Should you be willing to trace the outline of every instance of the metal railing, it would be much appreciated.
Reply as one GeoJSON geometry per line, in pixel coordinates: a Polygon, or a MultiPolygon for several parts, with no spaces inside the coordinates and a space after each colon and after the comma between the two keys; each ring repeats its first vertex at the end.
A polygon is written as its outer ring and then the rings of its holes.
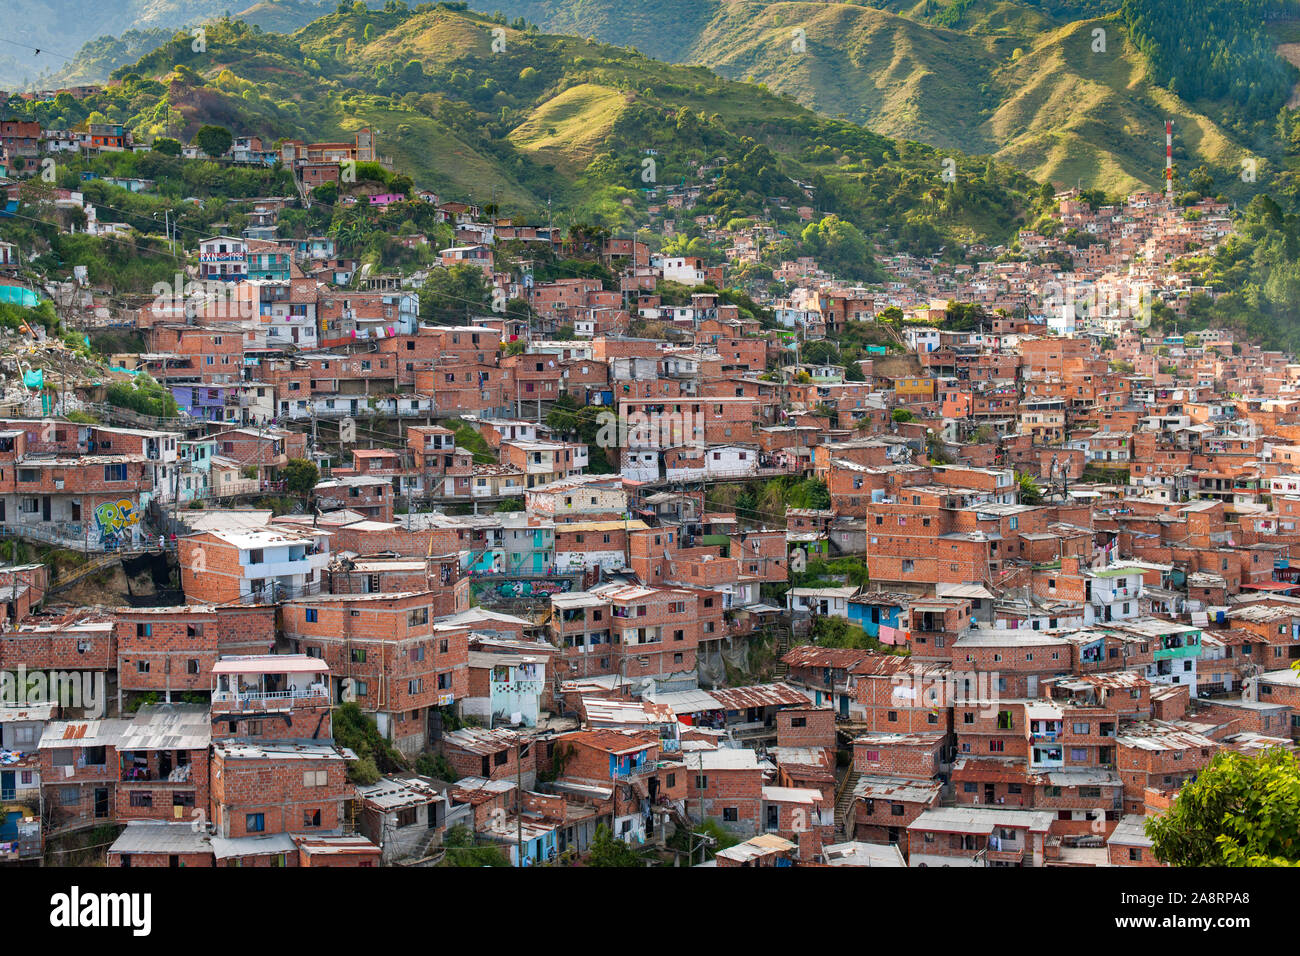
{"type": "Polygon", "coordinates": [[[286,691],[254,692],[219,691],[213,692],[211,699],[213,703],[233,703],[246,704],[252,702],[296,700],[303,700],[315,698],[328,700],[328,693],[324,687],[304,689],[293,689],[286,691]]]}

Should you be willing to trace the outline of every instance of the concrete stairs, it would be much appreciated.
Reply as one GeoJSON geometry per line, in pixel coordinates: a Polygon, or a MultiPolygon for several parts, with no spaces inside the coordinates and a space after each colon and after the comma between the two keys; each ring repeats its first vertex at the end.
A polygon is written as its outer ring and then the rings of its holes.
{"type": "Polygon", "coordinates": [[[837,789],[837,795],[835,807],[835,824],[837,838],[843,841],[849,839],[850,834],[846,825],[852,804],[854,788],[860,776],[859,772],[850,768],[840,783],[837,789]]]}

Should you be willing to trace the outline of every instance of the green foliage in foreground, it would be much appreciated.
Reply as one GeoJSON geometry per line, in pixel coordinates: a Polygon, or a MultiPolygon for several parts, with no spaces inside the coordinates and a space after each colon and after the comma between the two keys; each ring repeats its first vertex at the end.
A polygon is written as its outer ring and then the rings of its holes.
{"type": "Polygon", "coordinates": [[[1295,754],[1275,747],[1256,757],[1221,750],[1197,778],[1183,787],[1170,810],[1159,816],[1148,818],[1144,826],[1159,860],[1177,866],[1300,866],[1300,767],[1295,754]]]}

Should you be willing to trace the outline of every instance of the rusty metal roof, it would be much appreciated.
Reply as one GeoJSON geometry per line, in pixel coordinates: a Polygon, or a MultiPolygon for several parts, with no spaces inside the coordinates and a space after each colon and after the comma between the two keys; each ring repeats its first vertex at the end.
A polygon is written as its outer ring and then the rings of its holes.
{"type": "Polygon", "coordinates": [[[783,683],[753,685],[744,687],[714,689],[708,692],[726,710],[739,710],[754,707],[761,707],[795,705],[807,705],[810,699],[801,692],[783,683]]]}
{"type": "Polygon", "coordinates": [[[814,645],[801,645],[793,648],[782,658],[783,662],[792,667],[828,667],[846,669],[851,668],[860,661],[872,656],[872,652],[858,649],[821,647],[814,645]]]}

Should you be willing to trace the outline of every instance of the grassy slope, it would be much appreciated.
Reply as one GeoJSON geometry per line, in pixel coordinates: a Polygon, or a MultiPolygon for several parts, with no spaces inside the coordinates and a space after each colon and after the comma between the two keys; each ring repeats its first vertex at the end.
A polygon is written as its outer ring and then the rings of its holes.
{"type": "Polygon", "coordinates": [[[570,88],[541,104],[529,119],[514,129],[508,138],[520,149],[544,162],[553,163],[559,171],[575,176],[584,169],[600,149],[603,141],[628,105],[629,95],[613,88],[596,84],[581,84],[570,88]]]}
{"type": "Polygon", "coordinates": [[[820,112],[845,117],[889,136],[988,153],[995,147],[978,136],[979,110],[971,110],[973,89],[958,98],[951,91],[968,83],[972,76],[986,75],[997,64],[996,46],[1010,42],[1003,38],[981,38],[921,24],[888,12],[844,4],[802,3],[750,3],[731,4],[714,19],[685,54],[685,60],[712,63],[723,75],[754,78],[820,112]],[[804,30],[806,53],[793,50],[794,30],[804,30]]]}
{"type": "Polygon", "coordinates": [[[169,134],[188,140],[204,122],[266,137],[338,140],[363,124],[375,129],[378,151],[421,185],[456,196],[499,200],[511,213],[542,216],[553,199],[556,217],[621,225],[645,212],[640,163],[647,149],[658,150],[659,183],[696,181],[696,166],[721,154],[734,166],[712,202],[725,217],[752,214],[772,197],[800,198],[789,177],[812,182],[822,175],[828,204],[871,234],[910,225],[932,225],[945,237],[1007,239],[1037,186],[1003,167],[986,187],[984,159],[958,156],[967,188],[940,195],[940,157],[927,147],[901,144],[847,124],[832,122],[770,90],[721,78],[704,67],[665,64],[628,49],[571,37],[538,36],[507,29],[505,56],[491,52],[492,20],[478,15],[431,9],[417,13],[329,14],[291,36],[253,31],[238,23],[214,24],[206,52],[194,52],[187,38],[177,38],[118,72],[145,77],[97,94],[78,109],[101,109],[123,118],[140,137],[169,134]]]}
{"type": "Polygon", "coordinates": [[[1145,60],[1125,41],[1121,26],[1111,20],[1077,21],[1045,35],[1021,57],[995,70],[994,80],[1005,96],[985,127],[987,137],[1001,144],[997,156],[1025,169],[1037,178],[1103,187],[1116,192],[1141,185],[1159,188],[1164,150],[1164,119],[1175,120],[1180,146],[1200,160],[1222,168],[1236,167],[1245,151],[1203,113],[1149,81],[1145,60]],[[1107,52],[1092,53],[1093,29],[1107,29],[1107,52]]]}
{"type": "Polygon", "coordinates": [[[1172,116],[1193,165],[1202,162],[1234,171],[1247,150],[1211,118],[1222,104],[1187,104],[1151,82],[1143,58],[1129,45],[1118,19],[1068,19],[1081,13],[1073,5],[1021,0],[976,0],[952,30],[925,18],[925,3],[905,0],[883,4],[880,9],[852,4],[755,0],[700,5],[714,13],[705,23],[673,24],[646,41],[638,17],[628,14],[621,23],[613,11],[640,8],[623,0],[586,0],[572,5],[540,0],[473,0],[474,5],[536,19],[541,25],[595,33],[609,42],[634,44],[680,62],[707,63],[725,76],[757,80],[825,115],[842,116],[890,136],[968,152],[990,152],[1040,178],[1117,190],[1160,185],[1163,162],[1163,121],[1172,116]],[[1093,28],[1107,30],[1107,54],[1092,54],[1093,28]],[[806,31],[807,53],[791,50],[791,31],[797,27],[806,31]]]}

